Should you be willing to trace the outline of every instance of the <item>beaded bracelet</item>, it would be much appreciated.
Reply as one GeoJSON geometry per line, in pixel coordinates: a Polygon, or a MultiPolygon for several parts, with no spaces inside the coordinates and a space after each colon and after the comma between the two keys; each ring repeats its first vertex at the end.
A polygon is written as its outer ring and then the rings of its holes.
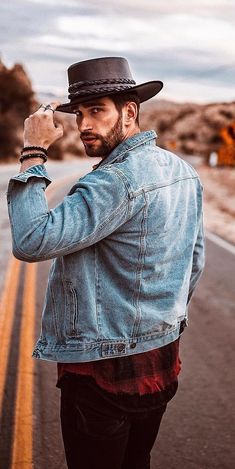
{"type": "Polygon", "coordinates": [[[39,158],[39,157],[43,159],[45,163],[47,160],[47,156],[45,154],[41,153],[31,153],[33,154],[29,154],[21,156],[19,160],[21,163],[25,160],[27,159],[34,158],[39,158]]]}
{"type": "Polygon", "coordinates": [[[38,150],[42,152],[47,156],[48,156],[48,152],[46,148],[39,146],[25,146],[21,151],[21,156],[25,151],[38,150]]]}

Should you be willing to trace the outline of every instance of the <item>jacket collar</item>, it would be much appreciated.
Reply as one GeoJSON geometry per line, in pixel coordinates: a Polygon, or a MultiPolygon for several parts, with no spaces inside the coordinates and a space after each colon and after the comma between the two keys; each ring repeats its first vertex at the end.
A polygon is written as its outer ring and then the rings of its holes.
{"type": "Polygon", "coordinates": [[[122,142],[116,147],[114,149],[109,155],[94,167],[94,170],[104,166],[112,163],[116,160],[121,157],[128,151],[140,146],[140,145],[153,141],[152,143],[155,145],[155,141],[157,137],[156,131],[152,130],[147,131],[138,133],[122,142]]]}

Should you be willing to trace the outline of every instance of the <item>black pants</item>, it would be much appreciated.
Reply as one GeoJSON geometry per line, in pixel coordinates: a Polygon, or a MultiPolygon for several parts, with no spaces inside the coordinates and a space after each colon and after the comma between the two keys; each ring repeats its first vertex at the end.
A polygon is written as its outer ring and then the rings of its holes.
{"type": "Polygon", "coordinates": [[[163,405],[156,409],[148,410],[138,409],[130,410],[121,408],[114,402],[110,401],[100,388],[91,385],[89,379],[71,374],[66,374],[59,385],[61,389],[61,424],[67,463],[69,469],[150,469],[150,452],[156,439],[161,421],[166,405],[163,405]]]}

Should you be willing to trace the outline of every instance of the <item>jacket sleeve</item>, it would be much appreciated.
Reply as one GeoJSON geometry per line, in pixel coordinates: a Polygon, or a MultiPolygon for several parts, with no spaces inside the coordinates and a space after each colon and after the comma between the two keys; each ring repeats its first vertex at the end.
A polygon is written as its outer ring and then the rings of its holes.
{"type": "Polygon", "coordinates": [[[187,305],[189,304],[195,288],[200,278],[204,268],[205,264],[205,252],[204,239],[203,220],[203,216],[201,213],[201,219],[200,221],[198,233],[193,253],[193,259],[192,270],[190,279],[189,292],[187,301],[187,305]]]}
{"type": "Polygon", "coordinates": [[[125,222],[128,216],[129,206],[128,192],[123,181],[117,172],[109,167],[98,169],[81,178],[59,205],[49,211],[45,194],[45,189],[51,182],[44,165],[35,165],[23,173],[11,178],[9,182],[7,198],[12,235],[13,253],[18,259],[30,262],[42,261],[61,256],[83,249],[99,241],[114,231],[125,222]]]}

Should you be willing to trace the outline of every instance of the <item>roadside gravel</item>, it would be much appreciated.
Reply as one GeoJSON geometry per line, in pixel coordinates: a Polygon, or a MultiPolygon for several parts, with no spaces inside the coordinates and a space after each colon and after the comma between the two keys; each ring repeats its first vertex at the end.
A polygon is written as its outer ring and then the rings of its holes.
{"type": "Polygon", "coordinates": [[[220,168],[212,168],[203,164],[196,165],[196,169],[200,176],[200,178],[204,188],[204,220],[205,228],[227,240],[235,245],[235,168],[222,167],[220,168]]]}

